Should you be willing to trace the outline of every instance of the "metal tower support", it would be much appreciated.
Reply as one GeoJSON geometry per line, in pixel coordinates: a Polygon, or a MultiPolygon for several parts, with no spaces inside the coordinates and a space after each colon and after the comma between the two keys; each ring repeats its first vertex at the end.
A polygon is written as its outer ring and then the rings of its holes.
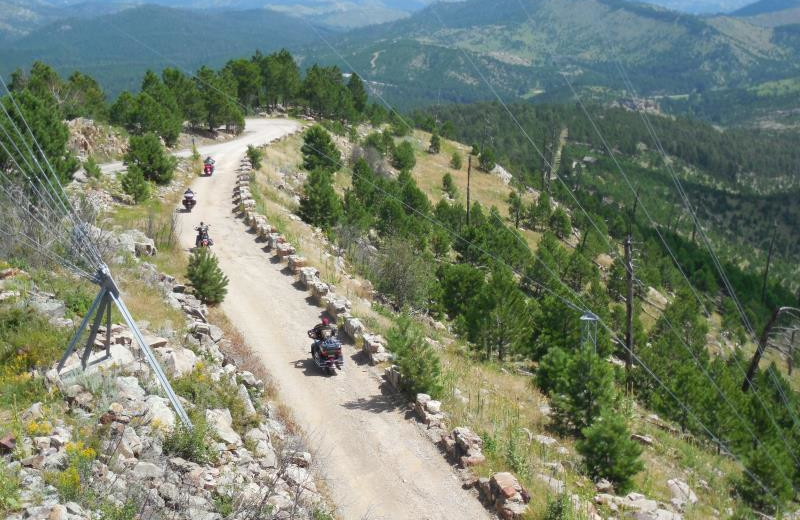
{"type": "Polygon", "coordinates": [[[156,376],[160,385],[166,394],[182,423],[188,428],[192,428],[192,423],[174,391],[160,365],[120,296],[119,290],[107,266],[103,265],[97,272],[94,282],[100,286],[100,290],[91,306],[71,340],[67,350],[58,363],[57,370],[60,373],[69,357],[75,350],[94,313],[95,317],[89,330],[89,336],[81,356],[81,365],[85,370],[105,314],[106,322],[105,341],[106,359],[110,357],[111,335],[111,315],[112,303],[117,307],[156,376]]]}

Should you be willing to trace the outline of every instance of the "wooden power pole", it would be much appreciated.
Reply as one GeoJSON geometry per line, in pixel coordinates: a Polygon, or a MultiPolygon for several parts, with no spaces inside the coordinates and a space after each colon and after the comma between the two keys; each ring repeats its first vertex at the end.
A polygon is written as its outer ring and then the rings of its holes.
{"type": "Polygon", "coordinates": [[[466,201],[467,206],[466,210],[467,226],[471,225],[470,224],[470,214],[471,210],[470,205],[470,188],[471,172],[472,158],[472,154],[469,154],[468,159],[468,167],[467,190],[466,201]]]}
{"type": "Polygon", "coordinates": [[[634,294],[633,282],[634,282],[633,274],[632,249],[632,235],[629,233],[626,238],[624,246],[625,252],[626,274],[626,338],[626,348],[627,352],[626,361],[626,384],[628,392],[632,391],[632,381],[631,372],[633,360],[634,344],[633,318],[634,304],[633,300],[634,294]]]}

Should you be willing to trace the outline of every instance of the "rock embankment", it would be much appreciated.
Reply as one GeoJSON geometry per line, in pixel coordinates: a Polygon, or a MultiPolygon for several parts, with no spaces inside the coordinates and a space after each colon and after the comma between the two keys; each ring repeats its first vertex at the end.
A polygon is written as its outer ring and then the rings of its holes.
{"type": "Polygon", "coordinates": [[[185,313],[185,333],[168,332],[160,338],[143,328],[144,337],[166,371],[194,423],[193,431],[184,427],[159,390],[152,371],[127,326],[113,325],[110,331],[112,346],[108,357],[99,338],[85,371],[80,370],[80,360],[73,354],[60,374],[55,369],[35,374],[58,399],[53,402],[35,404],[20,414],[21,430],[0,440],[0,458],[8,470],[17,474],[21,483],[20,506],[9,520],[81,520],[101,517],[101,511],[136,511],[136,517],[153,519],[220,520],[224,518],[314,518],[327,509],[315,483],[311,455],[304,449],[302,439],[288,427],[266,393],[265,383],[252,373],[238,368],[230,351],[241,349],[218,327],[208,321],[206,307],[171,277],[160,273],[151,264],[140,264],[140,278],[162,290],[169,304],[185,313]]]}

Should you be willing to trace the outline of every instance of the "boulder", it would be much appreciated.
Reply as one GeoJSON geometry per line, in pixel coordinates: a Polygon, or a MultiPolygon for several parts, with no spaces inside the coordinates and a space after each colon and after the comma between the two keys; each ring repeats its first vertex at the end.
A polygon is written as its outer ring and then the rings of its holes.
{"type": "Polygon", "coordinates": [[[158,430],[167,431],[173,431],[175,424],[175,415],[168,400],[159,396],[154,395],[150,395],[145,400],[147,412],[145,416],[145,423],[158,430]]]}
{"type": "Polygon", "coordinates": [[[244,410],[245,414],[249,417],[255,416],[257,412],[253,404],[247,389],[243,383],[238,386],[238,396],[244,405],[244,410]]]}
{"type": "Polygon", "coordinates": [[[290,255],[288,258],[288,266],[292,272],[292,273],[297,274],[299,273],[301,269],[306,267],[307,262],[306,258],[301,256],[295,255],[290,255]]]}
{"type": "Polygon", "coordinates": [[[631,434],[630,438],[635,441],[645,446],[653,446],[654,442],[653,438],[647,435],[631,434]]]}
{"type": "Polygon", "coordinates": [[[232,418],[229,409],[218,409],[214,410],[206,410],[206,420],[209,426],[219,439],[228,444],[238,446],[242,445],[241,437],[232,429],[232,418]]]}
{"type": "Polygon", "coordinates": [[[115,378],[114,383],[118,393],[118,398],[119,398],[131,401],[136,401],[143,400],[146,395],[145,391],[141,387],[137,378],[129,376],[127,377],[119,377],[115,378]]]}
{"type": "Polygon", "coordinates": [[[277,256],[281,258],[286,258],[292,255],[295,255],[296,251],[295,247],[288,243],[282,243],[277,245],[275,249],[277,256]]]}
{"type": "Polygon", "coordinates": [[[350,316],[344,320],[344,325],[343,327],[346,334],[354,341],[358,339],[364,332],[364,327],[362,323],[359,319],[352,316],[350,316]]]}
{"type": "Polygon", "coordinates": [[[679,479],[671,479],[666,482],[672,496],[671,502],[678,510],[683,510],[686,505],[693,505],[697,503],[698,499],[696,495],[686,482],[679,479]]]}
{"type": "Polygon", "coordinates": [[[139,479],[160,478],[164,476],[164,468],[153,463],[140,461],[136,463],[132,470],[132,475],[139,479]]]}
{"type": "Polygon", "coordinates": [[[192,372],[198,361],[196,354],[192,350],[180,347],[164,347],[155,349],[155,352],[163,364],[168,374],[172,377],[180,377],[192,372]]]}
{"type": "Polygon", "coordinates": [[[327,313],[335,319],[344,314],[350,312],[352,305],[350,301],[342,297],[329,299],[326,308],[327,313]]]}

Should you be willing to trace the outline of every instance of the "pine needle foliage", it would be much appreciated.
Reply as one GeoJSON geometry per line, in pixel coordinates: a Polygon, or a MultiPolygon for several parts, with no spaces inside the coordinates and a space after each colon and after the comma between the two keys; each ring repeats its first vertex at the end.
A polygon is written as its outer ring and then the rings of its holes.
{"type": "Polygon", "coordinates": [[[222,303],[227,293],[227,287],[229,280],[224,274],[219,266],[217,257],[207,248],[198,248],[192,253],[187,270],[187,276],[198,297],[205,303],[210,304],[222,303]]]}

